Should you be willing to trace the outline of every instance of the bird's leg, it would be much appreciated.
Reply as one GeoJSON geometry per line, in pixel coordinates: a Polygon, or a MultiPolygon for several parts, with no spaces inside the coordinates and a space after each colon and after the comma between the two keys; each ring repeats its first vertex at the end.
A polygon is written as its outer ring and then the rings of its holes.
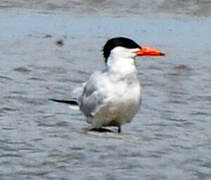
{"type": "Polygon", "coordinates": [[[118,133],[121,133],[121,126],[119,124],[118,129],[118,133]]]}

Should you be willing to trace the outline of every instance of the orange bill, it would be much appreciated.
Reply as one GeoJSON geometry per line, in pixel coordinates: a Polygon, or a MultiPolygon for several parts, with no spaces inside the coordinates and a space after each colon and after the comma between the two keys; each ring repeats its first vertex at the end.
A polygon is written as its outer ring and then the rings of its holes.
{"type": "Polygon", "coordinates": [[[137,53],[136,55],[139,56],[165,56],[165,53],[162,52],[155,48],[153,48],[146,46],[141,46],[141,48],[137,53]]]}

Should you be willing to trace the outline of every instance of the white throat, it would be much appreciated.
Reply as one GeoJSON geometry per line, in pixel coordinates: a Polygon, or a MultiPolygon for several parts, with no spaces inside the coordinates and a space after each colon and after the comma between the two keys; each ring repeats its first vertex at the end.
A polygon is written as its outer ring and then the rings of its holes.
{"type": "Polygon", "coordinates": [[[112,50],[110,55],[107,61],[107,66],[111,72],[121,73],[123,75],[131,74],[132,73],[136,73],[135,59],[136,53],[135,55],[134,50],[124,48],[120,47],[116,47],[118,48],[114,48],[114,50],[112,50]]]}

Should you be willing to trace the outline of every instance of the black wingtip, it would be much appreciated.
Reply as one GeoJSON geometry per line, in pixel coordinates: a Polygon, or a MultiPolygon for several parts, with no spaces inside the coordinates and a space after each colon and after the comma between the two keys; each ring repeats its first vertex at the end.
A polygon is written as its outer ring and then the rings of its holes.
{"type": "Polygon", "coordinates": [[[61,103],[72,105],[78,106],[79,105],[77,101],[78,100],[71,99],[73,100],[60,100],[51,98],[48,100],[56,102],[61,103]]]}

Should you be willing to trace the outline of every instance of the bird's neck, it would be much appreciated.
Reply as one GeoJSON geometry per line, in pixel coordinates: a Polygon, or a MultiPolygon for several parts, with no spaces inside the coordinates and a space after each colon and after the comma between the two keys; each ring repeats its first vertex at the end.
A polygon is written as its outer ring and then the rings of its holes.
{"type": "Polygon", "coordinates": [[[136,69],[135,62],[134,58],[123,57],[121,58],[110,57],[108,60],[107,67],[108,68],[110,72],[117,73],[123,76],[130,74],[136,74],[136,69]]]}

